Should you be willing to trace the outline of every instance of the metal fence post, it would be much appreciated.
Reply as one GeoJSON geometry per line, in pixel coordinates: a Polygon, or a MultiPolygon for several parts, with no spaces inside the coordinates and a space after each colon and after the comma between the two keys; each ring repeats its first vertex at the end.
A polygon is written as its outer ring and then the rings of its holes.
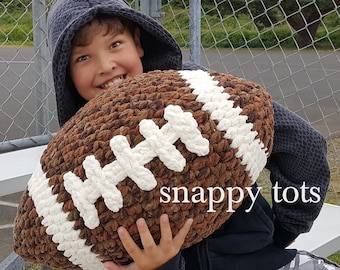
{"type": "Polygon", "coordinates": [[[49,93],[48,74],[49,55],[47,47],[47,43],[46,39],[47,35],[47,29],[46,16],[47,10],[45,0],[32,0],[33,24],[33,30],[34,44],[35,54],[34,58],[36,75],[36,82],[35,86],[36,94],[37,101],[36,126],[37,135],[47,134],[49,130],[48,125],[50,117],[47,109],[48,107],[47,98],[49,93]]]}
{"type": "Polygon", "coordinates": [[[148,15],[150,14],[150,1],[148,0],[140,0],[139,2],[140,10],[143,14],[148,15]]]}
{"type": "Polygon", "coordinates": [[[137,10],[138,12],[139,8],[139,1],[141,0],[135,0],[134,5],[135,10],[137,10]]]}
{"type": "Polygon", "coordinates": [[[164,12],[160,11],[162,10],[162,0],[140,0],[140,6],[141,12],[155,19],[160,22],[161,22],[161,18],[164,17],[164,12]]]}
{"type": "Polygon", "coordinates": [[[189,4],[190,22],[190,60],[197,64],[200,64],[200,59],[201,51],[200,53],[201,37],[201,0],[190,0],[189,4]]]}

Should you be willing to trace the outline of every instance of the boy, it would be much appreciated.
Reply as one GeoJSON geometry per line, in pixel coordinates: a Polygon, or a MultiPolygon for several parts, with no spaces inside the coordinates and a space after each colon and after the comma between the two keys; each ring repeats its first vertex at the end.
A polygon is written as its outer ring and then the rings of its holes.
{"type": "MultiPolygon", "coordinates": [[[[263,270],[286,269],[333,269],[340,269],[323,259],[316,259],[309,254],[286,248],[300,233],[308,231],[319,212],[326,194],[329,181],[329,170],[326,157],[326,146],[324,138],[296,115],[274,102],[275,118],[275,134],[273,151],[266,166],[271,172],[271,181],[282,189],[291,186],[298,188],[305,184],[309,187],[315,186],[320,188],[320,201],[307,204],[300,200],[293,205],[286,202],[274,203],[272,209],[262,196],[256,200],[251,212],[245,212],[251,202],[246,198],[241,206],[224,225],[206,239],[187,249],[180,251],[180,247],[192,221],[190,219],[173,239],[167,216],[163,214],[160,219],[162,238],[159,245],[155,244],[144,220],[138,220],[137,224],[143,244],[144,250],[139,249],[123,227],[118,232],[125,247],[135,262],[127,266],[118,266],[111,262],[104,263],[108,269],[172,269],[216,270],[225,269],[259,269],[263,270]]],[[[48,18],[49,42],[52,58],[52,68],[57,104],[59,122],[61,126],[84,104],[99,92],[104,91],[110,85],[140,73],[158,69],[204,69],[191,63],[182,64],[182,57],[180,49],[168,32],[154,20],[128,7],[123,1],[117,0],[100,1],[96,0],[55,0],[48,18]]],[[[305,196],[311,195],[307,190],[305,196]]]]}

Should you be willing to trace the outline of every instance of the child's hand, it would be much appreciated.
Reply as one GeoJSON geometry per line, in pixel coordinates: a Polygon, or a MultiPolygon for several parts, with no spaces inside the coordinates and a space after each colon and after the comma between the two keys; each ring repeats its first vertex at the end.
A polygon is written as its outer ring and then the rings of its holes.
{"type": "Polygon", "coordinates": [[[121,226],[118,230],[119,236],[126,250],[132,258],[134,262],[126,266],[119,266],[110,261],[103,264],[109,270],[154,270],[161,266],[178,254],[188,232],[189,232],[193,219],[188,219],[175,237],[173,238],[167,214],[163,214],[160,218],[160,225],[161,237],[159,245],[156,245],[144,219],[138,219],[136,223],[140,236],[142,244],[144,249],[140,249],[131,237],[126,229],[121,226]]]}

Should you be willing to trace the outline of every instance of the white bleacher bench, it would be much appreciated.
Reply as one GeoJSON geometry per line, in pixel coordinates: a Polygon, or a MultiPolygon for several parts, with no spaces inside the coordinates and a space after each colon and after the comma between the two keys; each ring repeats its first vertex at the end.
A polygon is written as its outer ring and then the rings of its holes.
{"type": "MultiPolygon", "coordinates": [[[[42,154],[46,147],[45,145],[34,147],[0,154],[0,196],[8,195],[13,193],[22,192],[26,187],[28,181],[32,174],[36,169],[39,163],[40,158],[42,154]]],[[[23,269],[25,263],[18,255],[12,252],[4,261],[0,262],[0,270],[14,270],[23,269]]],[[[41,266],[40,270],[53,270],[50,268],[45,266],[41,266]]]]}
{"type": "Polygon", "coordinates": [[[305,250],[313,253],[320,256],[325,257],[337,252],[340,251],[340,206],[324,203],[320,213],[313,225],[311,229],[308,233],[300,234],[293,244],[287,248],[295,248],[299,250],[305,250]]]}
{"type": "Polygon", "coordinates": [[[14,193],[23,191],[24,190],[31,175],[36,169],[43,151],[46,147],[46,145],[42,145],[44,146],[39,146],[0,154],[0,196],[6,195],[14,193]]]}

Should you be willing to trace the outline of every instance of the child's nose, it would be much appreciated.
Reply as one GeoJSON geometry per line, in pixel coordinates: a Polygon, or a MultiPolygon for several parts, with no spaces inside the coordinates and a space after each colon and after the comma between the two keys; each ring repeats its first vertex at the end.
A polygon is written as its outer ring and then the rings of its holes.
{"type": "Polygon", "coordinates": [[[100,59],[99,63],[100,73],[104,73],[111,72],[116,66],[116,62],[111,58],[106,56],[102,56],[100,59]]]}

